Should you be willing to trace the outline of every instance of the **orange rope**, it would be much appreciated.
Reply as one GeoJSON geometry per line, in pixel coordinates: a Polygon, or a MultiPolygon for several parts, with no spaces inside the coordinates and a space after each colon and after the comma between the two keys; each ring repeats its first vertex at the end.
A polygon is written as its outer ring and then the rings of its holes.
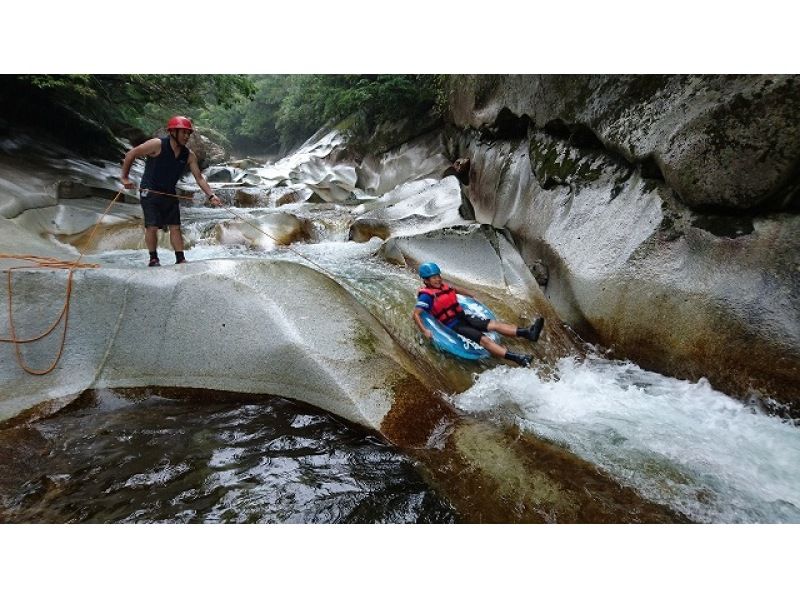
{"type": "Polygon", "coordinates": [[[53,371],[60,359],[64,348],[68,324],[74,269],[83,268],[98,268],[98,264],[79,264],[83,257],[103,218],[122,194],[121,190],[110,203],[93,228],[84,246],[77,259],[73,262],[64,261],[53,258],[30,255],[0,254],[0,259],[19,260],[33,262],[36,266],[14,266],[6,269],[8,294],[8,317],[10,338],[0,338],[0,342],[13,343],[17,360],[21,368],[30,374],[37,375],[44,375],[53,371]],[[56,321],[44,332],[34,337],[26,339],[17,338],[13,315],[13,292],[12,271],[20,269],[67,269],[68,273],[66,292],[63,306],[56,321]],[[51,364],[45,370],[36,370],[26,365],[21,352],[20,345],[37,341],[50,335],[63,319],[64,323],[59,348],[55,357],[51,364]]]}
{"type": "MultiPolygon", "coordinates": [[[[64,304],[56,321],[44,332],[34,337],[26,339],[17,339],[13,318],[13,296],[12,271],[20,269],[30,269],[30,266],[16,266],[6,269],[8,293],[8,315],[10,338],[0,338],[0,342],[13,343],[18,362],[21,368],[32,375],[44,375],[50,373],[56,366],[63,352],[67,331],[74,270],[78,268],[99,268],[97,264],[78,264],[82,259],[102,220],[123,192],[120,190],[105,210],[93,228],[78,258],[73,263],[51,258],[28,255],[0,254],[0,259],[9,259],[29,261],[38,264],[32,268],[57,269],[68,269],[68,277],[64,304]],[[20,349],[20,345],[37,341],[51,334],[63,318],[64,323],[60,345],[56,356],[48,368],[41,370],[34,370],[25,364],[20,349]]],[[[224,205],[221,207],[243,222],[279,244],[279,240],[224,205]]],[[[330,271],[306,256],[286,245],[288,250],[312,264],[335,280],[337,277],[330,271]]],[[[143,188],[139,191],[147,191],[184,200],[192,201],[192,198],[143,188]]]]}

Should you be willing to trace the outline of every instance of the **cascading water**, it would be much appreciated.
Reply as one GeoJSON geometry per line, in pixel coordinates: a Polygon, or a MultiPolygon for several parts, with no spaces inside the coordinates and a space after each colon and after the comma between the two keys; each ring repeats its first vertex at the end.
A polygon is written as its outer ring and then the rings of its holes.
{"type": "MultiPolygon", "coordinates": [[[[463,411],[504,422],[511,421],[525,431],[568,449],[651,501],[663,504],[697,522],[800,522],[800,428],[763,414],[713,389],[704,381],[689,383],[642,370],[635,365],[591,357],[582,361],[570,358],[560,360],[554,376],[492,363],[493,368],[477,374],[473,388],[451,398],[454,405],[463,411]]],[[[188,255],[193,261],[222,258],[289,260],[324,269],[407,342],[416,333],[407,323],[416,276],[375,256],[381,241],[356,243],[344,240],[348,211],[309,209],[299,206],[236,211],[247,219],[253,213],[291,212],[313,221],[315,230],[323,232],[310,243],[293,243],[290,251],[283,247],[254,249],[242,244],[221,245],[211,236],[209,223],[222,221],[231,215],[204,208],[186,209],[186,237],[194,244],[188,255]],[[393,308],[381,311],[381,305],[389,305],[393,308]]],[[[142,250],[117,250],[92,255],[102,263],[119,267],[141,267],[142,250]]],[[[452,367],[461,370],[462,364],[453,362],[452,367]]]]}
{"type": "MultiPolygon", "coordinates": [[[[469,365],[429,349],[409,320],[418,278],[412,270],[395,265],[377,254],[382,242],[374,234],[381,228],[367,219],[361,230],[370,241],[358,243],[347,240],[352,222],[364,211],[351,206],[300,202],[277,206],[275,200],[266,205],[225,210],[196,206],[181,208],[189,262],[218,259],[292,261],[324,272],[366,308],[410,356],[448,381],[449,389],[473,387],[449,398],[458,409],[478,418],[513,424],[530,435],[567,449],[627,488],[696,522],[800,522],[800,428],[765,414],[711,389],[707,382],[688,383],[594,356],[559,359],[554,370],[510,368],[495,360],[469,365]],[[267,241],[235,215],[286,238],[281,242],[267,241]]],[[[20,521],[40,508],[54,508],[52,520],[198,521],[202,520],[409,521],[454,520],[450,508],[418,488],[418,480],[408,472],[408,463],[383,448],[364,452],[359,442],[342,450],[326,443],[329,436],[339,443],[339,434],[316,424],[315,416],[292,415],[295,407],[280,403],[290,422],[272,422],[269,408],[249,406],[231,409],[203,406],[195,413],[183,404],[167,406],[152,396],[142,404],[61,415],[38,424],[44,437],[63,443],[51,453],[66,469],[30,479],[10,503],[21,507],[20,521]],[[367,500],[394,493],[397,488],[411,488],[410,498],[388,517],[378,510],[363,519],[357,513],[331,514],[342,506],[335,497],[320,509],[313,504],[337,494],[349,505],[355,488],[375,482],[369,468],[350,469],[349,464],[362,458],[380,468],[389,462],[392,478],[367,500]],[[138,437],[145,458],[135,461],[106,442],[108,435],[124,443],[138,437]],[[299,499],[288,506],[272,501],[282,483],[299,484],[299,499]],[[276,460],[292,464],[284,472],[266,469],[258,455],[278,448],[276,460]],[[165,462],[164,454],[176,437],[201,439],[195,450],[179,446],[165,462]],[[290,475],[306,466],[308,475],[323,476],[322,489],[311,477],[298,481],[290,475]],[[150,410],[173,418],[165,425],[151,423],[150,410]],[[72,510],[77,502],[94,500],[102,493],[106,498],[82,510],[72,510]],[[266,422],[276,427],[279,441],[259,432],[266,422]],[[152,491],[161,496],[161,504],[150,504],[138,497],[152,491]],[[311,458],[293,461],[298,442],[311,458]],[[129,428],[116,421],[120,414],[135,417],[129,428]],[[341,475],[349,480],[343,485],[323,486],[341,475]],[[209,441],[199,430],[216,425],[209,441]],[[113,502],[119,498],[128,502],[128,512],[113,502]],[[200,468],[211,473],[201,480],[197,476],[200,468]],[[118,476],[118,467],[127,468],[125,478],[118,476]],[[240,435],[242,427],[250,431],[246,439],[240,435]],[[160,445],[155,438],[174,438],[160,445]]],[[[146,261],[139,221],[113,223],[119,227],[86,257],[112,269],[142,269],[146,261]]],[[[453,225],[455,212],[441,221],[432,184],[418,192],[434,194],[396,210],[403,223],[392,235],[394,239],[453,225]]],[[[514,280],[513,269],[493,274],[491,258],[464,250],[462,274],[478,263],[481,275],[468,279],[503,296],[502,285],[514,280]]],[[[40,217],[38,231],[63,249],[79,239],[62,239],[49,229],[48,218],[40,217]]],[[[521,320],[512,292],[492,307],[521,320]]],[[[171,253],[161,241],[162,264],[171,266],[171,253]]],[[[93,200],[73,200],[72,207],[92,208],[93,200]]],[[[420,251],[442,248],[426,238],[420,251]]]]}
{"type": "Polygon", "coordinates": [[[650,500],[670,506],[695,521],[739,523],[772,522],[800,522],[800,427],[770,416],[712,389],[704,379],[694,384],[643,370],[633,364],[592,357],[582,361],[571,358],[560,359],[555,376],[539,376],[535,371],[500,367],[478,375],[472,388],[450,399],[457,407],[469,413],[487,415],[502,421],[512,421],[522,429],[567,448],[650,500]]]}

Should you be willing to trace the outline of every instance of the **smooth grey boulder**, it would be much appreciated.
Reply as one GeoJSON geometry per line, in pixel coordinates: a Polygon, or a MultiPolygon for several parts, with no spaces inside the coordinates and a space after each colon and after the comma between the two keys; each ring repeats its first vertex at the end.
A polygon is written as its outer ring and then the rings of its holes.
{"type": "Polygon", "coordinates": [[[229,166],[210,166],[203,171],[204,176],[208,182],[228,183],[232,182],[243,174],[237,169],[229,166]]]}
{"type": "Polygon", "coordinates": [[[309,224],[304,220],[292,214],[280,212],[271,212],[260,214],[248,214],[246,220],[239,219],[226,221],[216,224],[215,229],[215,235],[219,243],[223,245],[244,245],[250,248],[265,250],[271,249],[278,245],[288,245],[296,241],[307,240],[310,236],[309,224]]]}
{"type": "Polygon", "coordinates": [[[109,226],[126,223],[139,225],[139,234],[143,234],[141,209],[137,206],[115,202],[107,214],[103,215],[103,210],[109,206],[108,202],[90,200],[72,201],[51,206],[27,210],[12,220],[29,231],[40,234],[63,235],[74,235],[85,232],[95,226],[98,222],[105,226],[109,226]]]}
{"type": "MultiPolygon", "coordinates": [[[[10,255],[29,255],[48,256],[65,260],[74,260],[79,256],[79,252],[68,245],[62,244],[55,245],[43,235],[29,230],[13,220],[0,218],[0,253],[10,255]]],[[[3,268],[13,265],[21,265],[23,262],[10,261],[3,263],[3,268]]]]}
{"type": "MultiPolygon", "coordinates": [[[[57,205],[59,196],[69,200],[75,197],[100,196],[110,199],[121,193],[118,202],[137,201],[131,191],[124,191],[119,181],[119,166],[107,161],[87,162],[66,149],[46,143],[39,144],[26,137],[4,140],[0,154],[0,218],[14,218],[29,209],[57,205]]],[[[140,171],[138,166],[134,174],[140,171]]]]}
{"type": "Polygon", "coordinates": [[[46,206],[52,206],[57,204],[56,189],[60,178],[58,173],[39,164],[31,164],[24,156],[10,155],[0,153],[0,217],[11,218],[17,216],[27,209],[46,206]]]}
{"type": "Polygon", "coordinates": [[[409,182],[401,184],[395,187],[390,191],[378,197],[366,200],[357,206],[353,207],[351,211],[356,217],[361,216],[375,209],[387,208],[419,194],[428,189],[439,182],[438,178],[428,178],[409,182]]]}
{"type": "MultiPolygon", "coordinates": [[[[49,239],[50,243],[42,245],[38,254],[43,256],[52,255],[57,248],[74,252],[75,258],[82,252],[87,255],[101,251],[125,249],[145,249],[141,207],[115,202],[108,213],[102,214],[109,206],[109,202],[90,198],[60,203],[54,206],[29,209],[10,221],[20,226],[19,230],[29,234],[35,234],[44,239],[49,239]]],[[[18,244],[11,242],[5,252],[1,250],[4,244],[0,243],[0,253],[21,254],[18,244]]],[[[170,248],[167,234],[159,234],[159,247],[170,248]]],[[[187,247],[192,245],[191,235],[187,235],[187,247]]]]}
{"type": "Polygon", "coordinates": [[[353,200],[356,181],[355,167],[351,164],[339,163],[329,158],[334,150],[343,146],[348,138],[339,131],[322,129],[295,152],[276,162],[252,171],[270,186],[303,184],[325,201],[340,202],[353,200]]]}
{"type": "Polygon", "coordinates": [[[319,158],[312,158],[296,167],[290,174],[290,180],[294,183],[302,183],[326,201],[333,203],[346,203],[355,199],[354,193],[356,186],[356,174],[354,166],[343,164],[331,165],[319,158]]]}
{"type": "Polygon", "coordinates": [[[393,237],[382,244],[380,254],[388,257],[395,256],[390,261],[398,262],[398,255],[402,256],[404,264],[415,272],[423,262],[433,261],[439,265],[445,278],[458,281],[472,286],[489,287],[524,298],[542,294],[513,244],[502,233],[486,225],[473,224],[432,231],[427,233],[393,237]]]}
{"type": "Polygon", "coordinates": [[[240,187],[235,189],[233,196],[233,205],[237,207],[255,207],[264,205],[264,192],[257,187],[240,187]]]}
{"type": "Polygon", "coordinates": [[[66,199],[85,198],[91,196],[92,192],[90,188],[82,183],[75,181],[68,180],[66,181],[61,181],[57,184],[56,193],[57,199],[61,200],[66,199]]]}
{"type": "MultiPolygon", "coordinates": [[[[161,386],[230,390],[295,398],[320,407],[356,423],[377,429],[391,404],[391,384],[413,369],[378,322],[330,278],[299,264],[261,260],[217,260],[159,269],[101,269],[76,272],[66,347],[57,368],[48,376],[31,376],[18,367],[11,344],[0,343],[0,421],[55,408],[87,388],[161,386]]],[[[19,338],[41,331],[44,322],[49,323],[61,304],[66,276],[64,272],[29,271],[15,274],[15,296],[24,309],[16,309],[15,322],[19,338]]],[[[58,334],[21,348],[26,362],[35,368],[51,362],[57,348],[58,334]]],[[[7,324],[3,318],[0,335],[8,336],[7,324]]]]}

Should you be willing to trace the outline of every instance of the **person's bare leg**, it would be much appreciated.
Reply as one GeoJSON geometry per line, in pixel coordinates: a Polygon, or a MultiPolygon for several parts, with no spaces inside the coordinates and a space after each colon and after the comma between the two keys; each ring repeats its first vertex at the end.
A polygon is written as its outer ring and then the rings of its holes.
{"type": "Polygon", "coordinates": [[[491,320],[487,326],[488,331],[494,331],[498,332],[503,335],[513,337],[517,336],[517,327],[510,324],[505,323],[494,320],[491,320]]]}
{"type": "Polygon", "coordinates": [[[157,247],[157,235],[158,227],[145,227],[145,244],[148,251],[151,252],[156,251],[157,247]]]}
{"type": "Polygon", "coordinates": [[[494,320],[490,321],[487,327],[488,331],[497,331],[505,336],[518,337],[522,336],[536,342],[538,339],[542,329],[544,321],[543,317],[537,317],[531,327],[527,328],[518,328],[512,325],[494,320]]]}
{"type": "Polygon", "coordinates": [[[174,251],[184,251],[184,245],[182,236],[181,231],[181,227],[177,225],[170,225],[169,228],[170,240],[172,247],[174,251]]]}
{"type": "Polygon", "coordinates": [[[492,340],[486,335],[482,335],[480,341],[480,345],[486,349],[492,356],[499,358],[504,358],[507,352],[507,349],[492,340]]]}
{"type": "Polygon", "coordinates": [[[497,358],[503,358],[508,359],[523,367],[527,367],[531,364],[532,356],[525,354],[519,354],[508,351],[506,348],[494,342],[487,335],[481,336],[480,345],[486,349],[493,356],[497,358]]]}

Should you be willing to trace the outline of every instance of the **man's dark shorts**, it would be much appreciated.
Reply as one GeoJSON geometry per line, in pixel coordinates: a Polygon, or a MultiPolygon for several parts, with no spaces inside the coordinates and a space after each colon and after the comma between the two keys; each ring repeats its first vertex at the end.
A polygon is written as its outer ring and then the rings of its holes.
{"type": "Polygon", "coordinates": [[[163,228],[172,225],[180,226],[181,222],[180,220],[179,201],[175,198],[165,196],[150,192],[151,193],[143,193],[140,201],[144,216],[144,226],[163,228]]]}
{"type": "Polygon", "coordinates": [[[488,331],[488,327],[490,320],[471,315],[463,314],[458,318],[456,323],[452,326],[452,330],[465,337],[479,344],[482,334],[488,331]]]}

